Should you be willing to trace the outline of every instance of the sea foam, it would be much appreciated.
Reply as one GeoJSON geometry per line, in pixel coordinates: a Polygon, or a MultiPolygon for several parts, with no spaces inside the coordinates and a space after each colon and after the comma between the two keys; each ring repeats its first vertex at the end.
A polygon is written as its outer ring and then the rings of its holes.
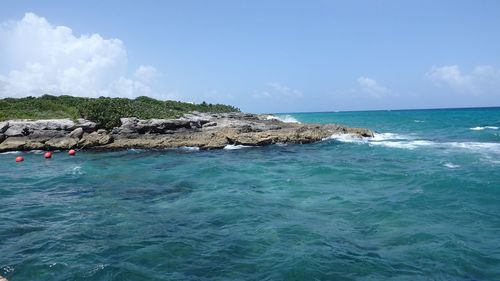
{"type": "Polygon", "coordinates": [[[223,148],[226,150],[235,150],[239,149],[252,147],[253,146],[237,145],[227,145],[223,148]]]}
{"type": "Polygon", "coordinates": [[[357,135],[349,134],[338,134],[336,133],[329,137],[322,140],[327,140],[331,139],[336,140],[341,142],[354,143],[369,143],[389,141],[399,140],[403,140],[412,139],[413,137],[411,136],[392,133],[375,133],[373,137],[362,137],[357,135]]]}
{"type": "Polygon", "coordinates": [[[378,142],[374,141],[369,143],[370,145],[375,146],[382,146],[394,148],[408,149],[412,150],[421,147],[425,147],[434,146],[435,144],[434,142],[425,140],[414,140],[412,141],[380,141],[378,142]]]}
{"type": "Polygon", "coordinates": [[[179,150],[188,151],[199,151],[200,149],[199,147],[187,146],[182,146],[178,148],[179,150]]]}
{"type": "Polygon", "coordinates": [[[290,115],[277,115],[279,116],[272,115],[268,115],[266,119],[269,120],[276,120],[281,121],[287,123],[300,123],[297,119],[290,115]]]}
{"type": "Polygon", "coordinates": [[[380,146],[392,148],[407,149],[411,150],[419,148],[424,148],[428,147],[444,149],[457,149],[472,152],[495,154],[500,154],[500,143],[494,142],[440,142],[423,139],[420,139],[416,136],[391,133],[377,133],[372,137],[360,137],[356,135],[346,134],[335,134],[323,140],[333,140],[346,143],[367,144],[370,146],[380,146]]]}
{"type": "Polygon", "coordinates": [[[447,162],[443,164],[445,167],[452,169],[459,168],[460,166],[461,165],[457,165],[452,163],[447,162]]]}
{"type": "Polygon", "coordinates": [[[19,154],[22,152],[20,151],[6,151],[8,152],[4,152],[0,153],[1,154],[19,154]]]}
{"type": "Polygon", "coordinates": [[[72,167],[68,169],[68,173],[72,175],[82,175],[83,173],[80,165],[79,165],[72,167]]]}
{"type": "Polygon", "coordinates": [[[477,131],[482,130],[489,129],[493,130],[497,130],[499,128],[496,126],[480,126],[471,128],[469,129],[471,130],[477,131]]]}
{"type": "Polygon", "coordinates": [[[357,135],[347,134],[334,134],[329,137],[323,139],[323,141],[328,140],[335,140],[340,142],[349,143],[366,143],[369,139],[370,138],[365,138],[357,135]]]}

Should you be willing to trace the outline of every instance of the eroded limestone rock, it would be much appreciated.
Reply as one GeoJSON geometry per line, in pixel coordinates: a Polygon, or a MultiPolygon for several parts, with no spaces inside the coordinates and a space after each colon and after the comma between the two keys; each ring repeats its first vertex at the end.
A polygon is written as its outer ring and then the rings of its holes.
{"type": "Polygon", "coordinates": [[[102,129],[100,129],[96,131],[89,134],[84,134],[83,136],[78,143],[78,146],[83,148],[87,147],[88,148],[98,146],[102,146],[108,144],[113,141],[113,137],[109,134],[108,134],[106,130],[102,129]]]}
{"type": "Polygon", "coordinates": [[[3,122],[0,122],[0,133],[4,133],[7,130],[9,126],[9,122],[7,121],[3,122]]]}
{"type": "Polygon", "coordinates": [[[49,149],[68,149],[75,148],[78,144],[78,139],[70,137],[64,137],[60,138],[55,138],[48,140],[50,141],[45,142],[45,146],[49,149]]]}
{"type": "Polygon", "coordinates": [[[367,129],[359,128],[351,128],[335,124],[312,124],[286,123],[266,115],[259,115],[243,113],[228,113],[218,114],[194,112],[177,119],[154,119],[142,120],[133,117],[121,118],[121,126],[114,128],[109,132],[103,129],[99,129],[96,123],[81,119],[74,122],[68,119],[56,120],[40,120],[36,121],[14,120],[0,123],[0,141],[0,151],[42,149],[98,148],[103,149],[146,148],[170,148],[186,146],[198,147],[202,149],[218,149],[230,145],[240,145],[259,146],[277,143],[291,143],[302,144],[320,141],[334,134],[350,134],[361,137],[373,137],[373,132],[367,129]]]}
{"type": "Polygon", "coordinates": [[[82,135],[83,137],[84,132],[83,128],[79,127],[80,128],[77,128],[70,132],[68,135],[69,138],[81,139],[82,135]]]}

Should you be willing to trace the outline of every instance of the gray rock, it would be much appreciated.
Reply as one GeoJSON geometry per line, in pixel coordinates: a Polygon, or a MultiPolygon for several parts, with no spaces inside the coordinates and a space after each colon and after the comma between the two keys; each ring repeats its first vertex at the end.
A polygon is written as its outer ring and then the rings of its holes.
{"type": "Polygon", "coordinates": [[[74,138],[79,139],[83,136],[84,132],[84,129],[82,127],[78,127],[80,128],[77,128],[70,132],[68,135],[69,138],[74,138]]]}
{"type": "Polygon", "coordinates": [[[0,122],[0,133],[4,133],[9,127],[9,122],[7,121],[3,122],[0,122]]]}
{"type": "Polygon", "coordinates": [[[121,126],[117,128],[114,128],[113,131],[114,134],[129,134],[136,133],[137,131],[137,124],[139,121],[139,119],[134,117],[130,117],[132,118],[120,118],[121,124],[121,126]]]}
{"type": "Polygon", "coordinates": [[[202,125],[203,128],[209,127],[212,127],[217,126],[217,123],[215,122],[209,122],[202,125]]]}
{"type": "Polygon", "coordinates": [[[79,146],[84,147],[92,147],[105,145],[110,143],[113,141],[113,137],[111,135],[107,134],[106,130],[100,129],[99,131],[93,132],[89,134],[84,134],[83,136],[78,143],[79,146]]]}
{"type": "Polygon", "coordinates": [[[39,131],[58,131],[71,130],[75,128],[75,123],[69,119],[55,119],[53,120],[41,120],[33,121],[21,120],[17,120],[9,121],[8,125],[8,129],[5,131],[5,135],[10,137],[19,136],[26,136],[39,131]]]}
{"type": "Polygon", "coordinates": [[[231,113],[226,113],[222,114],[223,117],[232,119],[249,120],[249,121],[254,120],[259,120],[259,119],[258,115],[254,114],[247,113],[233,112],[231,113]]]}
{"type": "Polygon", "coordinates": [[[187,129],[191,128],[191,121],[186,120],[170,119],[152,119],[148,120],[140,120],[138,123],[139,128],[139,133],[164,133],[168,131],[174,131],[182,128],[187,129]]]}
{"type": "Polygon", "coordinates": [[[61,138],[55,138],[48,140],[50,141],[45,142],[45,146],[48,148],[53,149],[68,149],[76,147],[78,143],[78,139],[73,138],[69,137],[65,137],[61,138]]]}
{"type": "Polygon", "coordinates": [[[194,112],[187,114],[185,114],[178,119],[182,120],[186,120],[195,122],[200,121],[205,122],[203,123],[208,123],[212,117],[212,115],[210,114],[194,112]]]}
{"type": "Polygon", "coordinates": [[[25,136],[29,134],[29,130],[24,122],[14,122],[10,121],[9,124],[9,128],[3,133],[8,137],[12,137],[25,136]]]}
{"type": "Polygon", "coordinates": [[[26,137],[11,137],[9,138],[8,138],[0,144],[0,152],[8,151],[23,150],[23,148],[26,142],[26,137]]]}
{"type": "Polygon", "coordinates": [[[23,147],[24,150],[41,150],[46,148],[45,145],[45,141],[31,140],[27,139],[23,147]]]}
{"type": "Polygon", "coordinates": [[[46,119],[48,120],[25,121],[26,120],[14,121],[10,121],[10,126],[18,126],[16,125],[22,126],[26,128],[30,131],[43,130],[71,130],[75,127],[75,123],[69,119],[46,119]]]}
{"type": "Polygon", "coordinates": [[[190,121],[190,126],[192,129],[201,128],[202,128],[203,125],[210,122],[209,120],[198,120],[196,121],[190,121]]]}
{"type": "Polygon", "coordinates": [[[29,123],[28,126],[30,130],[72,130],[75,128],[75,124],[72,120],[68,119],[49,119],[47,120],[39,120],[32,122],[29,123]]]}
{"type": "Polygon", "coordinates": [[[62,137],[66,136],[68,133],[68,131],[60,130],[32,130],[34,131],[29,131],[29,138],[32,139],[40,139],[45,141],[51,139],[51,138],[62,137]]]}
{"type": "Polygon", "coordinates": [[[136,118],[120,118],[122,125],[112,132],[119,134],[121,133],[126,134],[130,134],[134,133],[141,134],[151,133],[156,134],[172,133],[172,132],[180,129],[184,129],[201,128],[202,124],[201,121],[193,122],[189,120],[173,119],[156,119],[140,120],[136,118]]]}
{"type": "Polygon", "coordinates": [[[270,130],[278,130],[282,128],[281,126],[275,125],[271,125],[263,124],[265,125],[257,124],[252,124],[251,129],[252,127],[252,131],[257,132],[265,131],[270,130]]]}
{"type": "Polygon", "coordinates": [[[94,131],[97,126],[98,125],[94,122],[85,119],[79,118],[81,119],[77,119],[75,126],[78,127],[82,128],[84,132],[90,132],[94,131]]]}
{"type": "Polygon", "coordinates": [[[139,119],[134,117],[130,117],[128,118],[120,118],[121,123],[121,127],[127,127],[134,126],[138,123],[139,119]]]}
{"type": "Polygon", "coordinates": [[[103,129],[97,130],[97,124],[81,118],[75,122],[68,119],[58,120],[40,120],[36,121],[20,120],[13,120],[0,123],[0,129],[5,130],[0,136],[0,151],[39,149],[47,148],[56,149],[67,149],[75,147],[87,148],[96,147],[107,149],[132,148],[160,148],[189,146],[198,147],[202,149],[213,149],[222,148],[228,144],[257,145],[266,145],[276,143],[296,143],[301,144],[315,142],[329,137],[334,134],[350,134],[362,137],[373,137],[373,131],[361,128],[351,128],[335,124],[309,124],[285,123],[275,119],[269,120],[268,115],[260,115],[241,113],[221,113],[215,114],[194,112],[177,119],[157,119],[141,120],[137,118],[121,118],[121,126],[112,129],[111,133],[103,129]]]}
{"type": "Polygon", "coordinates": [[[202,128],[204,124],[210,123],[213,118],[214,117],[210,114],[204,113],[194,112],[189,114],[185,114],[180,118],[177,120],[183,120],[188,121],[190,122],[190,126],[193,130],[194,129],[202,128]]]}

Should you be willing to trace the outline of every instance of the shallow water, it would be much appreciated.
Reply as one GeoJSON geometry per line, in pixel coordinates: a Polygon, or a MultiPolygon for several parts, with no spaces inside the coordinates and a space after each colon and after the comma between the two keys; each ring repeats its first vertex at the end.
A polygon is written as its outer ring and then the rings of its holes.
{"type": "Polygon", "coordinates": [[[500,273],[500,109],[492,109],[289,114],[300,122],[336,122],[354,126],[374,128],[378,133],[373,140],[336,136],[322,142],[306,145],[282,145],[214,151],[176,150],[135,150],[102,153],[80,152],[73,158],[60,151],[47,161],[38,153],[24,153],[26,161],[15,164],[15,154],[0,154],[0,274],[11,281],[22,280],[499,280],[500,273]]]}

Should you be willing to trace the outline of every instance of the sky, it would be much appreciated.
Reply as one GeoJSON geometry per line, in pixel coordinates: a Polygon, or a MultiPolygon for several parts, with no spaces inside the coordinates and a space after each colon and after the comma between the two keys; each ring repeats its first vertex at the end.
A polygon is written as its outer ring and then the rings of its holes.
{"type": "Polygon", "coordinates": [[[409,0],[333,1],[318,0],[302,1],[286,0],[140,1],[44,1],[4,0],[0,12],[0,98],[11,97],[38,96],[46,93],[96,97],[105,96],[135,97],[145,95],[160,99],[230,104],[249,112],[304,112],[362,110],[500,106],[500,1],[492,0],[409,0]]]}

